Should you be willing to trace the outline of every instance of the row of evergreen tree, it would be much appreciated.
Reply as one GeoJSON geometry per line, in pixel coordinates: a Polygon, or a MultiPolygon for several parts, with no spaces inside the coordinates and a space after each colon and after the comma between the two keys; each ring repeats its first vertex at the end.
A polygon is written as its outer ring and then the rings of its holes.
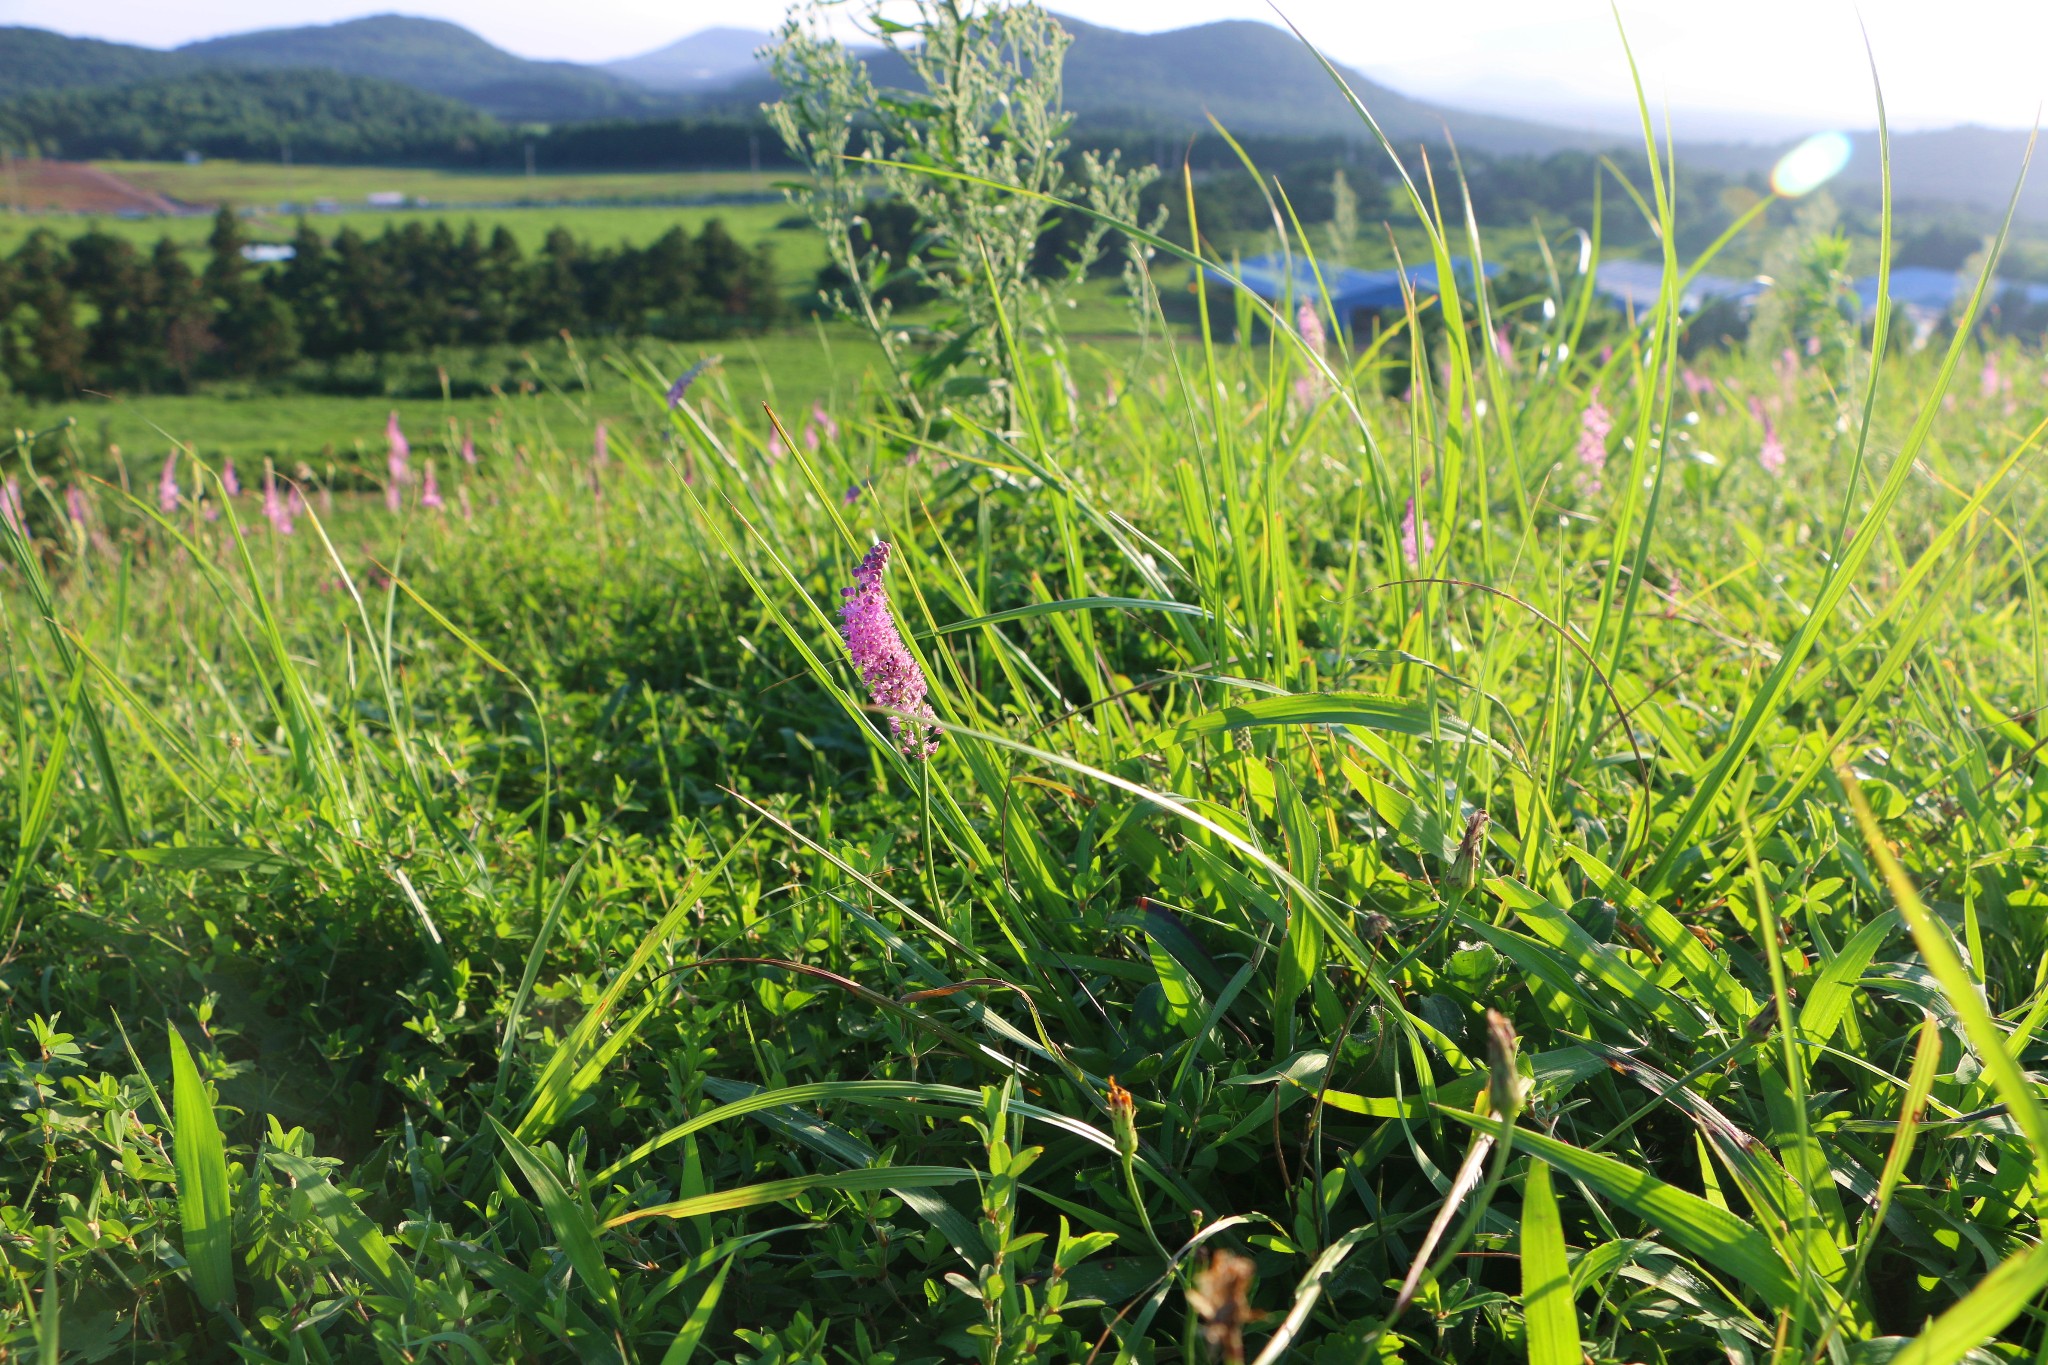
{"type": "Polygon", "coordinates": [[[0,374],[14,391],[55,398],[85,389],[174,390],[211,378],[277,377],[304,362],[541,340],[561,333],[694,339],[763,331],[788,308],[777,289],[767,248],[748,248],[714,219],[693,235],[678,226],[647,246],[598,248],[558,228],[530,255],[502,225],[485,236],[473,222],[458,234],[445,223],[393,225],[374,238],[345,227],[329,238],[302,221],[288,260],[252,263],[241,219],[224,208],[216,216],[203,265],[197,271],[168,237],[146,253],[123,238],[96,229],[65,242],[45,229],[32,233],[0,266],[0,374]]]}

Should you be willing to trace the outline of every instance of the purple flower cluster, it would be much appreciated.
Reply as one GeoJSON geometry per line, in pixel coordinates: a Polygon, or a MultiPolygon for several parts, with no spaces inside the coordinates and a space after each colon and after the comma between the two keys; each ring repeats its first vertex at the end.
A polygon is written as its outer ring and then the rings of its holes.
{"type": "Polygon", "coordinates": [[[1596,388],[1581,415],[1577,454],[1581,469],[1580,480],[1588,492],[1596,494],[1600,491],[1607,455],[1607,441],[1612,429],[1611,415],[1601,402],[1596,388]]]}
{"type": "Polygon", "coordinates": [[[166,457],[160,476],[158,488],[159,509],[166,514],[174,513],[180,505],[181,493],[177,478],[177,456],[175,451],[166,457]]]}
{"type": "Polygon", "coordinates": [[[932,709],[926,700],[927,682],[916,661],[905,646],[892,615],[883,579],[891,548],[888,542],[878,542],[865,556],[856,570],[856,584],[843,590],[842,631],[853,662],[869,692],[872,705],[890,710],[889,725],[892,737],[907,758],[926,759],[936,751],[940,732],[932,709]]]}
{"type": "Polygon", "coordinates": [[[1407,502],[1401,529],[1401,546],[1403,558],[1412,569],[1421,569],[1423,558],[1434,551],[1435,541],[1431,527],[1426,518],[1419,518],[1414,498],[1410,498],[1407,502]]]}
{"type": "Polygon", "coordinates": [[[16,534],[25,537],[28,533],[18,477],[10,474],[0,486],[0,517],[16,534]]]}
{"type": "Polygon", "coordinates": [[[686,395],[692,384],[707,367],[717,362],[718,356],[706,356],[693,364],[676,379],[666,393],[666,404],[671,409],[676,408],[686,395]]]}
{"type": "Polygon", "coordinates": [[[388,446],[387,461],[388,478],[386,488],[387,508],[394,513],[400,511],[403,504],[403,487],[410,482],[410,445],[401,427],[398,411],[392,410],[389,416],[386,433],[388,446]]]}

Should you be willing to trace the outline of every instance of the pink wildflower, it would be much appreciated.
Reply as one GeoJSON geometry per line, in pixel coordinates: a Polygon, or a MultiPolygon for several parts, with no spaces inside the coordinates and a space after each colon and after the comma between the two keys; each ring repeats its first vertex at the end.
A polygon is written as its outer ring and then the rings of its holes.
{"type": "Polygon", "coordinates": [[[177,454],[173,452],[167,456],[162,468],[158,488],[159,509],[166,514],[176,511],[180,503],[181,493],[177,479],[177,454]]]}
{"type": "Polygon", "coordinates": [[[1320,316],[1312,302],[1304,301],[1297,308],[1296,329],[1305,345],[1319,356],[1324,352],[1327,342],[1327,335],[1320,316]]]}
{"type": "Polygon", "coordinates": [[[233,460],[229,459],[225,462],[221,475],[221,481],[225,494],[231,497],[240,495],[242,488],[233,460]]]}
{"type": "Polygon", "coordinates": [[[69,520],[80,530],[86,529],[89,513],[89,505],[86,495],[81,487],[73,484],[66,492],[66,507],[69,520]]]}
{"type": "Polygon", "coordinates": [[[1589,492],[1599,493],[1607,455],[1606,443],[1612,428],[1611,415],[1601,402],[1596,387],[1581,415],[1577,454],[1581,469],[1580,479],[1589,492]]]}
{"type": "Polygon", "coordinates": [[[389,448],[388,463],[395,477],[408,469],[410,445],[401,428],[399,416],[396,410],[391,410],[387,422],[386,436],[389,448]]]}
{"type": "Polygon", "coordinates": [[[409,443],[400,426],[398,413],[394,410],[389,415],[386,432],[388,446],[386,499],[387,507],[393,513],[400,511],[403,503],[403,486],[410,482],[409,443]]]}
{"type": "Polygon", "coordinates": [[[1313,406],[1319,398],[1319,376],[1311,374],[1304,374],[1295,379],[1292,386],[1292,394],[1297,405],[1305,409],[1313,406]]]}
{"type": "Polygon", "coordinates": [[[1768,413],[1760,414],[1763,422],[1763,437],[1758,459],[1763,469],[1775,479],[1782,473],[1786,462],[1786,452],[1773,423],[1768,413]]]}
{"type": "Polygon", "coordinates": [[[812,418],[822,430],[826,438],[837,441],[841,432],[836,421],[823,406],[822,401],[813,401],[812,418]]]}
{"type": "Polygon", "coordinates": [[[21,537],[28,537],[18,477],[10,474],[0,486],[0,518],[21,537]]]}
{"type": "Polygon", "coordinates": [[[1690,397],[1696,402],[1707,396],[1712,390],[1712,382],[1689,367],[1682,371],[1681,379],[1683,386],[1690,397]]]}
{"type": "Polygon", "coordinates": [[[2001,391],[2001,376],[1996,356],[1986,354],[1980,378],[1980,389],[1982,397],[1986,399],[1994,398],[2001,391]]]}
{"type": "Polygon", "coordinates": [[[470,466],[475,466],[478,462],[473,437],[466,431],[461,442],[460,451],[461,457],[464,463],[470,466]]]}
{"type": "Polygon", "coordinates": [[[772,428],[766,444],[766,456],[771,461],[781,459],[787,452],[780,431],[772,428]]]}
{"type": "Polygon", "coordinates": [[[896,712],[889,717],[890,734],[906,758],[927,759],[937,750],[939,735],[935,714],[926,700],[927,682],[914,657],[908,652],[892,615],[883,579],[891,548],[888,542],[878,542],[865,556],[856,570],[856,584],[843,590],[842,631],[854,665],[868,689],[872,705],[896,712]]]}
{"type": "Polygon", "coordinates": [[[290,508],[280,493],[273,466],[266,462],[263,487],[263,513],[278,534],[289,536],[294,532],[294,521],[290,508]]]}
{"type": "Polygon", "coordinates": [[[1817,357],[1821,354],[1822,345],[1821,338],[1817,335],[1809,337],[1805,344],[1805,352],[1808,357],[1817,357]]]}
{"type": "Polygon", "coordinates": [[[1494,326],[1492,337],[1495,354],[1503,367],[1510,370],[1514,369],[1515,357],[1508,328],[1504,324],[1494,326]]]}
{"type": "Polygon", "coordinates": [[[820,437],[818,428],[814,422],[806,422],[803,431],[802,436],[807,452],[816,453],[820,445],[820,437]]]}
{"type": "Polygon", "coordinates": [[[600,419],[596,424],[593,437],[593,462],[596,467],[602,469],[608,464],[608,435],[606,423],[600,419]]]}
{"type": "Polygon", "coordinates": [[[1401,532],[1401,547],[1404,560],[1413,568],[1420,569],[1423,557],[1434,551],[1435,543],[1431,528],[1427,520],[1418,516],[1415,500],[1411,497],[1407,502],[1401,532]]]}
{"type": "Polygon", "coordinates": [[[445,506],[441,493],[432,461],[428,461],[425,466],[421,500],[421,505],[426,508],[440,510],[445,506]]]}

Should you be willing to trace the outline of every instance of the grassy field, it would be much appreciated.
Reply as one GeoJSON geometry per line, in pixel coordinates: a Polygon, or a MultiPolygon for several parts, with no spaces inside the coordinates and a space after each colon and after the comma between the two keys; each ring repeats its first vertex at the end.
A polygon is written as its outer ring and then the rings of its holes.
{"type": "MultiPolygon", "coordinates": [[[[980,384],[899,388],[842,326],[735,346],[676,403],[664,388],[703,349],[536,354],[531,388],[453,403],[226,394],[33,409],[23,425],[78,424],[8,451],[0,547],[0,1012],[11,1119],[0,1141],[0,1347],[10,1358],[398,1362],[1441,1362],[1983,1365],[2048,1359],[2048,950],[2043,355],[1960,326],[1924,347],[1878,349],[1838,312],[1810,319],[1817,345],[1682,353],[1683,318],[1598,314],[1568,264],[1559,291],[1502,318],[1492,296],[1437,304],[1356,351],[1287,311],[1190,338],[1180,296],[1146,341],[1082,342],[1115,318],[1106,285],[1048,336],[1024,333],[980,384]]],[[[1463,228],[1413,228],[1449,253],[1463,228]]]]}
{"type": "Polygon", "coordinates": [[[177,162],[100,162],[94,164],[136,185],[188,204],[212,205],[224,202],[250,206],[289,204],[309,205],[320,199],[360,205],[370,194],[394,192],[435,204],[506,203],[584,200],[670,199],[703,195],[771,192],[778,175],[772,172],[726,171],[513,174],[477,173],[418,168],[303,166],[213,160],[194,165],[177,162]]]}
{"type": "MultiPolygon", "coordinates": [[[[813,232],[778,229],[791,210],[781,205],[746,204],[697,207],[556,205],[527,207],[364,210],[305,215],[319,231],[330,236],[345,227],[370,236],[409,222],[446,223],[458,234],[473,222],[485,233],[504,225],[528,252],[534,251],[557,226],[597,246],[642,245],[681,225],[695,233],[708,219],[720,219],[741,242],[774,245],[778,272],[794,288],[813,277],[824,260],[824,249],[813,232]]],[[[203,254],[212,223],[206,215],[129,219],[50,214],[0,215],[0,255],[13,251],[28,234],[42,227],[68,239],[92,228],[102,230],[146,247],[167,236],[195,258],[203,254]]],[[[287,243],[296,231],[300,214],[268,211],[247,215],[247,233],[252,242],[287,243]]]]}

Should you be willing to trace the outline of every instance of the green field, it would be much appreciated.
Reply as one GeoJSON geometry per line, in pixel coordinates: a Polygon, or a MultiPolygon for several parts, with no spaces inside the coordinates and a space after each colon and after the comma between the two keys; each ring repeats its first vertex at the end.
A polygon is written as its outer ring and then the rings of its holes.
{"type": "Polygon", "coordinates": [[[194,165],[171,162],[99,162],[97,166],[141,187],[189,204],[210,205],[226,202],[250,206],[311,203],[323,199],[359,205],[372,193],[395,192],[436,204],[495,203],[542,201],[668,199],[713,194],[770,193],[780,176],[774,172],[722,171],[512,174],[472,173],[421,168],[302,166],[213,160],[194,165]]]}
{"type": "MultiPolygon", "coordinates": [[[[775,247],[778,272],[795,288],[815,275],[825,256],[815,233],[777,228],[791,211],[782,205],[724,205],[707,207],[550,205],[529,207],[363,210],[304,215],[327,236],[345,227],[370,236],[409,222],[445,222],[458,233],[473,222],[486,232],[504,225],[530,253],[558,226],[595,245],[646,244],[678,225],[695,231],[715,217],[748,244],[767,242],[775,247]]],[[[68,239],[92,227],[147,246],[166,236],[194,255],[202,253],[211,227],[211,216],[199,215],[137,219],[48,214],[0,215],[0,253],[11,252],[31,232],[42,227],[68,239]]],[[[248,235],[253,242],[288,242],[298,226],[300,214],[260,211],[247,216],[248,235]]]]}

